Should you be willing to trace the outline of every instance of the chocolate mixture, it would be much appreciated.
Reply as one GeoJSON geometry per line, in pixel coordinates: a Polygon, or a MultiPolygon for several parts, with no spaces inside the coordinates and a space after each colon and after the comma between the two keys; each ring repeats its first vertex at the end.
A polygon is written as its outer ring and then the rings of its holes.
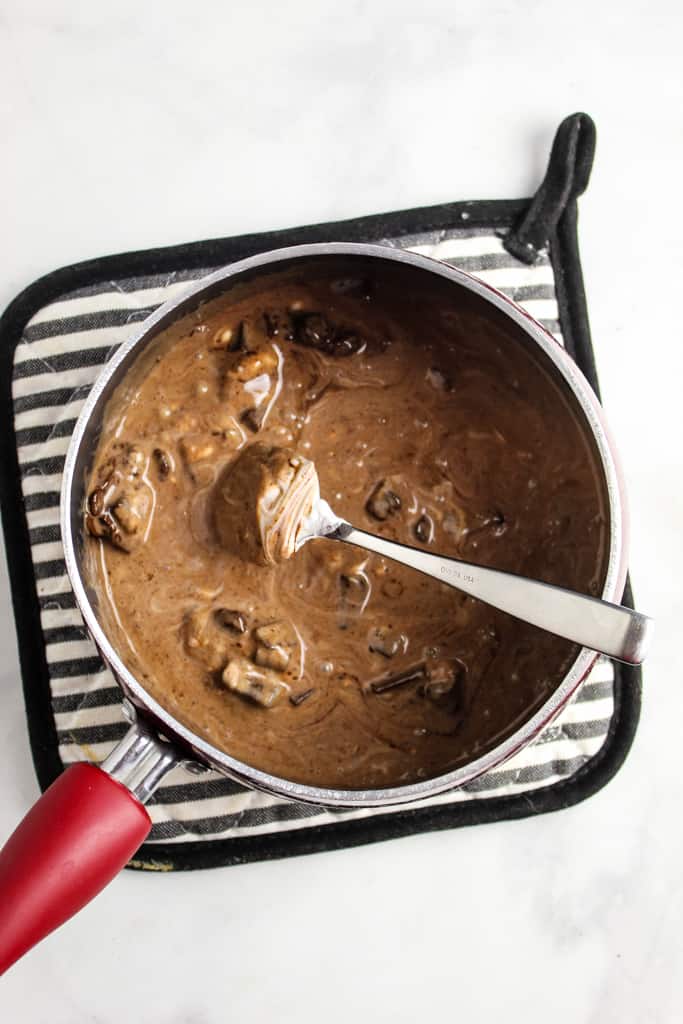
{"type": "Polygon", "coordinates": [[[195,732],[247,764],[291,780],[333,788],[384,787],[431,777],[464,764],[503,740],[552,694],[578,651],[573,645],[520,622],[415,571],[330,540],[315,540],[284,562],[286,539],[264,555],[255,518],[256,495],[265,495],[274,516],[283,487],[299,479],[308,459],[316,465],[322,496],[350,523],[396,540],[595,594],[601,589],[606,560],[606,504],[597,463],[566,397],[503,319],[451,287],[426,282],[423,293],[383,270],[378,279],[286,274],[232,292],[180,320],[143,355],[110,404],[88,491],[89,571],[100,595],[100,614],[123,657],[158,701],[195,732]]]}

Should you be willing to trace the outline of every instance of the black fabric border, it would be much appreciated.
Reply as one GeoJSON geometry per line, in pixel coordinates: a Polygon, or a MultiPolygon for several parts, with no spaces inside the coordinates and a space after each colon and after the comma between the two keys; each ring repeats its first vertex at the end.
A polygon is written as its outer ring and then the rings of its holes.
{"type": "MultiPolygon", "coordinates": [[[[13,353],[27,322],[36,311],[62,294],[106,280],[216,266],[276,247],[328,240],[375,241],[446,228],[508,229],[528,207],[530,199],[462,202],[376,215],[349,220],[114,255],[67,266],[37,280],[15,298],[0,319],[0,499],[32,755],[41,789],[45,789],[62,770],[50,700],[49,678],[20,480],[11,395],[13,353]]],[[[269,835],[168,844],[143,844],[130,867],[147,870],[187,870],[286,857],[363,844],[423,832],[521,818],[574,805],[601,789],[619,770],[631,746],[640,714],[641,670],[615,665],[615,709],[605,743],[597,755],[569,779],[521,795],[475,800],[455,805],[394,811],[368,819],[352,820],[269,835]]],[[[569,349],[597,392],[597,383],[578,249],[576,203],[569,203],[550,242],[562,328],[569,349]]],[[[629,587],[624,601],[631,601],[629,587]]]]}

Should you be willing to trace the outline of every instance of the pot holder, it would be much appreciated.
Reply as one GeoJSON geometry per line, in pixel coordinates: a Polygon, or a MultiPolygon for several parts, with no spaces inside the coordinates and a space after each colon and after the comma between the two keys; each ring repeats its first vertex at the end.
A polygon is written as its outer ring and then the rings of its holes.
{"type": "MultiPolygon", "coordinates": [[[[4,364],[0,402],[1,487],[2,513],[32,752],[40,784],[45,789],[67,763],[85,759],[101,762],[126,730],[120,692],[86,632],[66,576],[59,530],[59,490],[64,458],[77,415],[101,367],[133,328],[160,304],[216,268],[252,254],[277,247],[317,241],[367,241],[414,250],[454,264],[501,290],[541,322],[575,359],[597,392],[597,384],[577,244],[577,198],[588,184],[596,132],[588,115],[575,113],[559,126],[544,181],[532,200],[458,202],[288,230],[227,238],[105,257],[60,269],[33,283],[12,302],[0,321],[0,351],[4,364]]],[[[152,870],[190,869],[314,852],[426,831],[540,814],[576,803],[602,787],[620,767],[632,742],[640,710],[640,670],[600,660],[570,705],[536,742],[500,767],[459,790],[394,809],[333,810],[290,802],[244,788],[212,770],[197,778],[178,768],[168,775],[148,806],[154,828],[130,866],[152,870]]]]}

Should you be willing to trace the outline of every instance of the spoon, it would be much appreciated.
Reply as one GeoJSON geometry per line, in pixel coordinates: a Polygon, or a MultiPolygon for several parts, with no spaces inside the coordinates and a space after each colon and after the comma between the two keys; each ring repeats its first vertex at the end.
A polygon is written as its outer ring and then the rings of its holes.
{"type": "Polygon", "coordinates": [[[651,641],[654,623],[652,619],[633,610],[573,591],[505,571],[479,566],[457,559],[435,554],[378,536],[357,528],[335,514],[327,502],[316,495],[309,515],[301,522],[294,549],[298,550],[309,540],[320,537],[345,542],[399,562],[531,624],[617,660],[636,665],[643,662],[651,641]]]}

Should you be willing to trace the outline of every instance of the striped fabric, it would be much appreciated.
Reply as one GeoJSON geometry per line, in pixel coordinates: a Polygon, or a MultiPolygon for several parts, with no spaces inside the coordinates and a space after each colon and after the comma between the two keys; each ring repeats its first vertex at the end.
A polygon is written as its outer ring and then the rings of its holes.
{"type": "MultiPolygon", "coordinates": [[[[22,484],[51,682],[52,707],[58,732],[60,757],[64,763],[86,759],[101,761],[126,730],[120,692],[87,636],[66,575],[59,531],[59,488],[64,459],[75,420],[101,367],[136,325],[162,302],[179,294],[191,282],[215,268],[114,281],[69,293],[41,309],[28,323],[15,353],[13,397],[22,484]]],[[[246,789],[212,771],[198,778],[178,768],[168,775],[148,807],[154,823],[150,841],[180,843],[202,839],[231,838],[300,829],[391,812],[386,809],[330,810],[285,801],[246,789]]],[[[522,793],[567,779],[598,753],[605,741],[613,711],[613,671],[609,662],[600,660],[572,703],[535,743],[501,767],[457,791],[419,802],[424,807],[522,793]]],[[[528,267],[507,253],[496,234],[474,230],[453,230],[433,236],[413,236],[383,241],[444,260],[475,274],[519,303],[562,342],[552,267],[547,257],[528,267]]]]}

